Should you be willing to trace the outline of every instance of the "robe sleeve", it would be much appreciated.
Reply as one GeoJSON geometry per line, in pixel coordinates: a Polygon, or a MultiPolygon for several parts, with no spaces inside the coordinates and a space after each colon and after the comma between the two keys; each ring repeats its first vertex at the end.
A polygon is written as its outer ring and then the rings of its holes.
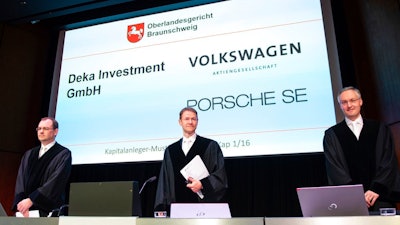
{"type": "Polygon", "coordinates": [[[64,199],[61,199],[65,191],[65,188],[68,182],[71,169],[71,165],[72,159],[70,150],[64,150],[58,154],[53,159],[49,167],[46,171],[44,183],[36,190],[29,195],[30,198],[35,205],[40,208],[50,211],[61,206],[64,199]]]}
{"type": "Polygon", "coordinates": [[[15,190],[15,194],[13,203],[12,208],[13,211],[17,211],[17,204],[22,200],[28,197],[25,193],[24,188],[24,175],[26,172],[26,167],[28,164],[29,154],[30,156],[31,152],[30,150],[23,155],[19,168],[16,180],[15,190]]]}
{"type": "Polygon", "coordinates": [[[224,158],[220,147],[217,142],[211,141],[204,154],[202,158],[210,174],[209,176],[201,180],[203,187],[202,193],[206,196],[200,201],[207,202],[220,202],[225,197],[225,193],[228,187],[227,176],[225,171],[224,162],[224,158]]]}
{"type": "Polygon", "coordinates": [[[369,189],[377,193],[387,195],[395,184],[396,179],[398,175],[398,164],[392,137],[390,130],[387,126],[382,123],[380,124],[376,145],[376,172],[370,185],[369,189]]]}
{"type": "Polygon", "coordinates": [[[171,203],[175,201],[174,174],[173,167],[169,152],[169,149],[167,148],[164,153],[164,158],[161,165],[160,174],[159,173],[157,188],[155,201],[154,208],[155,211],[166,211],[171,203]]]}
{"type": "Polygon", "coordinates": [[[352,182],[346,160],[341,146],[337,137],[332,129],[327,129],[325,133],[323,140],[323,145],[325,157],[325,161],[327,173],[328,183],[331,185],[340,185],[351,184],[352,182]]]}

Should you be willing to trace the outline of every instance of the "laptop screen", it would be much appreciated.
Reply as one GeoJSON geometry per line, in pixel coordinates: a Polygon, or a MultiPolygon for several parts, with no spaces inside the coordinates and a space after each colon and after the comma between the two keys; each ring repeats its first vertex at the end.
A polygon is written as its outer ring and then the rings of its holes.
{"type": "Polygon", "coordinates": [[[309,187],[297,188],[297,192],[303,216],[305,217],[326,216],[360,216],[369,215],[368,209],[365,200],[363,186],[358,184],[358,185],[325,186],[319,187],[309,187]]]}
{"type": "Polygon", "coordinates": [[[69,204],[68,215],[71,216],[141,216],[141,206],[139,194],[138,182],[134,181],[119,181],[115,182],[94,182],[72,183],[70,185],[69,204]]]}

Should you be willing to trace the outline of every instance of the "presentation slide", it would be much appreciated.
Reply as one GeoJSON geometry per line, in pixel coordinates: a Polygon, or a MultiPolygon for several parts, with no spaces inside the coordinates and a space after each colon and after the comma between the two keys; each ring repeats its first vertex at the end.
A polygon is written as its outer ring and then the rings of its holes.
{"type": "Polygon", "coordinates": [[[178,123],[180,110],[185,107],[192,107],[197,110],[199,119],[197,134],[218,141],[225,157],[233,157],[321,152],[324,130],[336,123],[332,85],[321,4],[319,0],[251,0],[233,0],[219,2],[132,18],[66,31],[61,62],[55,115],[60,124],[57,141],[71,150],[73,155],[73,164],[83,164],[152,161],[161,160],[167,146],[182,137],[182,130],[178,123]]]}

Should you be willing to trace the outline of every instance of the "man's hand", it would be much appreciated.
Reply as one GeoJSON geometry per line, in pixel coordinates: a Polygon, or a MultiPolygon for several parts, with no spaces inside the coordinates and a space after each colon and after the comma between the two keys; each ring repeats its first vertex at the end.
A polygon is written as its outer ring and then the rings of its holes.
{"type": "Polygon", "coordinates": [[[188,180],[188,184],[185,186],[187,187],[193,191],[195,193],[199,192],[202,188],[202,183],[200,181],[195,179],[191,177],[189,177],[188,180]]]}
{"type": "Polygon", "coordinates": [[[27,198],[21,201],[17,204],[17,210],[22,213],[24,217],[29,217],[29,211],[30,207],[34,204],[33,203],[30,199],[31,198],[27,198]]]}
{"type": "Polygon", "coordinates": [[[374,205],[379,196],[380,195],[372,191],[369,190],[365,192],[365,200],[367,204],[368,208],[374,205]]]}

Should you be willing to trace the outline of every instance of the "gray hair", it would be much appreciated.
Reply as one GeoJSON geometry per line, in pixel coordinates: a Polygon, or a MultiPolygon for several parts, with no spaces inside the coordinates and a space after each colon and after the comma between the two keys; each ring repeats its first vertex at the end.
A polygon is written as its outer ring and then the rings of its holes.
{"type": "Polygon", "coordinates": [[[360,99],[361,97],[361,92],[359,91],[360,90],[352,86],[347,86],[349,87],[345,87],[340,90],[337,95],[337,99],[340,104],[340,95],[344,92],[350,90],[354,91],[354,93],[355,91],[357,95],[360,99]]]}

